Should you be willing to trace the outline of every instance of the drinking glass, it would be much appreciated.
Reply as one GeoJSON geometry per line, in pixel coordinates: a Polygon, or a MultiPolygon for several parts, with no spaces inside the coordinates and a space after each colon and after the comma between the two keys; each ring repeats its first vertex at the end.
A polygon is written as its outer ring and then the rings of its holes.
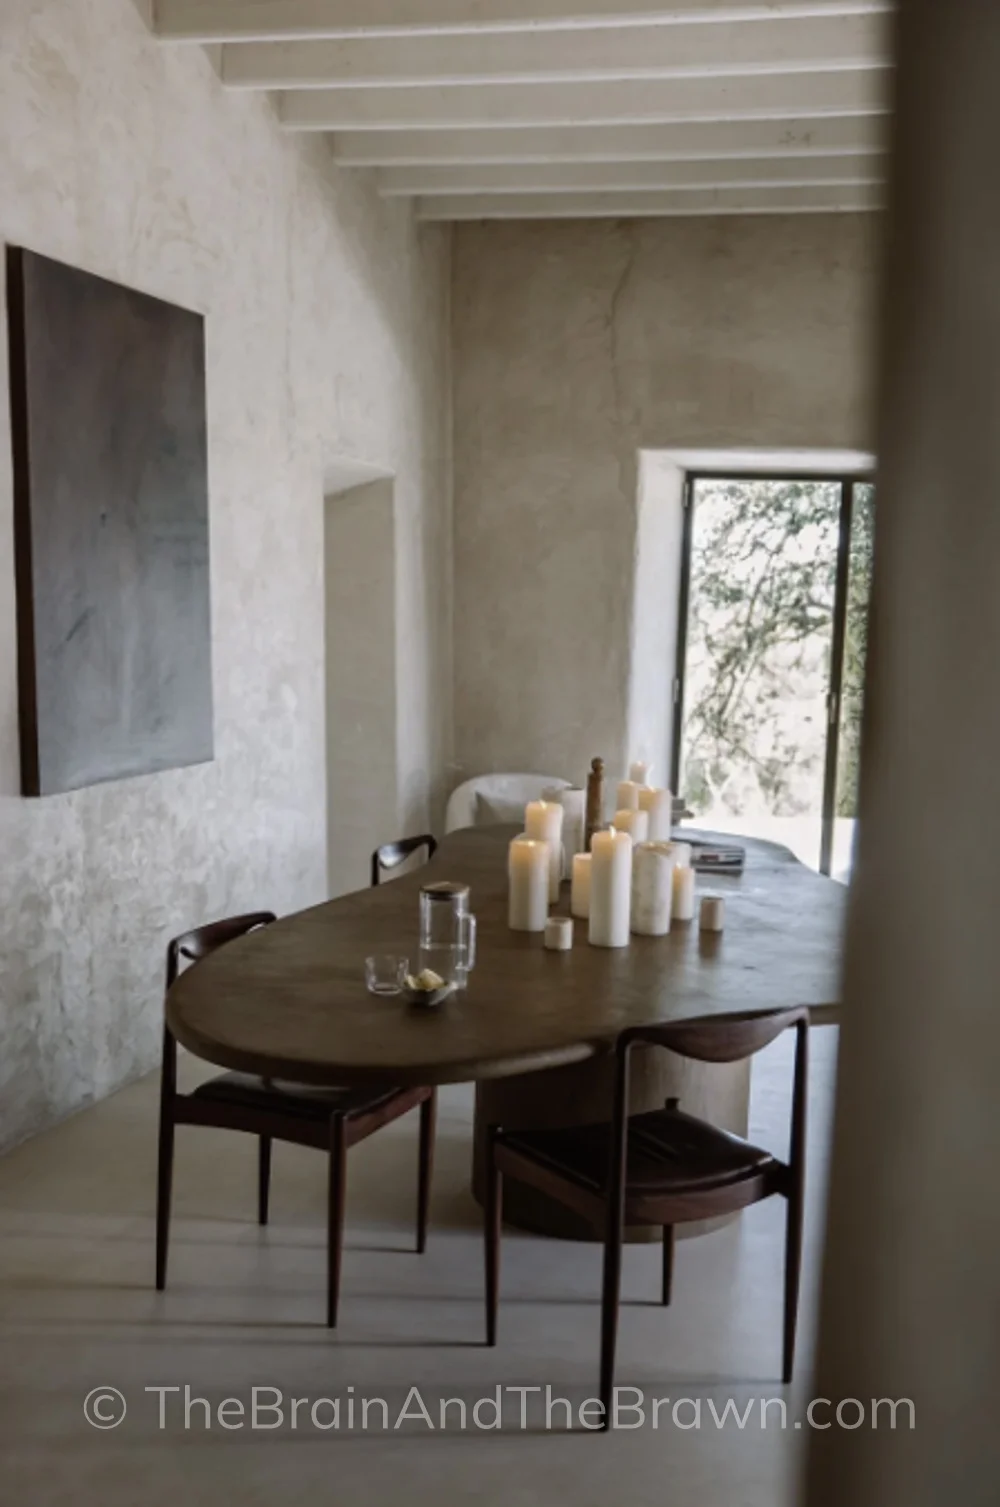
{"type": "Polygon", "coordinates": [[[368,990],[377,995],[394,995],[400,993],[409,968],[408,958],[396,955],[382,954],[367,957],[365,961],[365,976],[368,990]]]}

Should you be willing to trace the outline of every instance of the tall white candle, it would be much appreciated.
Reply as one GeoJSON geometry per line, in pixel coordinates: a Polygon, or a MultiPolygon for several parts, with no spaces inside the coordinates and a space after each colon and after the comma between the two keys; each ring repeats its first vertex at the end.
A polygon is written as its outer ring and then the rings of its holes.
{"type": "Polygon", "coordinates": [[[649,815],[649,841],[670,840],[672,828],[672,794],[669,790],[652,787],[646,787],[639,790],[639,809],[649,815]]]}
{"type": "Polygon", "coordinates": [[[525,812],[525,833],[530,838],[547,842],[550,850],[549,883],[549,900],[555,902],[559,897],[563,858],[562,843],[563,807],[556,802],[540,800],[528,803],[525,812]]]}
{"type": "Polygon", "coordinates": [[[673,906],[673,882],[674,860],[669,844],[650,841],[636,845],[633,855],[631,918],[631,931],[641,935],[657,936],[669,933],[673,906]]]}
{"type": "Polygon", "coordinates": [[[616,812],[612,824],[617,830],[628,832],[635,842],[645,841],[649,835],[649,817],[647,811],[623,809],[616,812]]]}
{"type": "Polygon", "coordinates": [[[624,947],[629,943],[632,857],[632,838],[628,833],[613,829],[597,832],[592,840],[591,890],[590,897],[589,940],[592,945],[607,947],[624,947]]]}
{"type": "Polygon", "coordinates": [[[675,862],[679,867],[681,865],[692,866],[692,848],[690,844],[682,842],[673,842],[672,847],[674,852],[675,862]]]}
{"type": "Polygon", "coordinates": [[[567,865],[571,862],[573,856],[585,850],[585,815],[586,793],[582,788],[574,787],[562,789],[551,787],[543,792],[543,800],[554,802],[562,806],[564,813],[562,833],[562,842],[567,865]]]}
{"type": "Polygon", "coordinates": [[[640,785],[631,779],[620,781],[617,786],[617,794],[616,809],[630,809],[635,810],[639,808],[639,797],[640,785]]]}
{"type": "Polygon", "coordinates": [[[550,853],[548,843],[531,839],[523,835],[514,839],[510,845],[508,866],[509,886],[508,922],[511,930],[543,933],[548,918],[550,853]]]}
{"type": "Polygon", "coordinates": [[[649,782],[649,776],[650,766],[648,762],[642,760],[631,762],[629,772],[629,781],[641,786],[646,786],[649,782]]]}
{"type": "Polygon", "coordinates": [[[572,863],[571,914],[583,920],[589,918],[590,904],[592,853],[582,853],[574,856],[572,863]]]}
{"type": "Polygon", "coordinates": [[[695,871],[687,864],[676,864],[673,873],[673,900],[672,913],[673,919],[686,922],[693,919],[695,900],[695,871]]]}

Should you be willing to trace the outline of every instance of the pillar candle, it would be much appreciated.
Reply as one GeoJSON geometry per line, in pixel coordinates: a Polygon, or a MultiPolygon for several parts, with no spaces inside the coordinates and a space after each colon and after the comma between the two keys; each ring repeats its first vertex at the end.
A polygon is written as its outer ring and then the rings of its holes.
{"type": "Polygon", "coordinates": [[[645,761],[635,761],[631,763],[629,771],[629,781],[634,783],[642,787],[648,785],[650,765],[645,761]]]}
{"type": "Polygon", "coordinates": [[[639,808],[639,784],[631,780],[623,780],[618,783],[616,809],[628,809],[635,810],[639,808]]]}
{"type": "Polygon", "coordinates": [[[649,835],[649,817],[646,811],[623,809],[617,811],[613,819],[613,825],[617,830],[628,832],[632,837],[634,842],[645,841],[649,835]]]}
{"type": "Polygon", "coordinates": [[[649,829],[648,836],[650,841],[669,840],[672,832],[672,813],[673,797],[669,790],[652,787],[645,787],[639,790],[639,809],[649,815],[649,829]]]}
{"type": "Polygon", "coordinates": [[[700,908],[700,930],[708,932],[722,932],[724,928],[725,900],[721,897],[713,896],[704,896],[701,901],[700,908]]]}
{"type": "Polygon", "coordinates": [[[563,807],[556,802],[540,800],[528,803],[525,812],[525,833],[529,838],[548,842],[550,855],[549,878],[549,900],[555,902],[559,897],[563,859],[562,843],[563,807]]]}
{"type": "Polygon", "coordinates": [[[675,864],[673,875],[673,898],[672,913],[673,919],[681,921],[691,921],[694,915],[695,893],[695,873],[692,867],[686,864],[675,864]]]}
{"type": "Polygon", "coordinates": [[[582,853],[574,856],[572,864],[571,913],[578,918],[585,919],[589,918],[590,902],[592,855],[589,853],[582,853]]]}
{"type": "Polygon", "coordinates": [[[579,786],[561,789],[552,788],[543,792],[543,800],[554,802],[562,806],[564,813],[562,832],[562,843],[567,865],[575,855],[585,851],[586,792],[579,786]]]}
{"type": "Polygon", "coordinates": [[[632,857],[632,838],[628,833],[613,829],[595,833],[592,843],[591,884],[589,926],[589,940],[592,945],[607,947],[624,947],[629,943],[632,857]]]}
{"type": "Polygon", "coordinates": [[[523,835],[514,839],[510,845],[508,866],[509,884],[509,898],[508,917],[510,929],[518,931],[543,932],[548,915],[550,850],[547,842],[534,840],[523,835]]]}
{"type": "Polygon", "coordinates": [[[690,844],[682,842],[673,842],[672,847],[674,852],[675,862],[679,867],[681,865],[692,866],[692,848],[690,844]]]}
{"type": "Polygon", "coordinates": [[[573,922],[569,917],[549,917],[545,929],[544,945],[546,949],[560,951],[571,950],[573,945],[573,922]]]}
{"type": "Polygon", "coordinates": [[[633,854],[631,913],[631,931],[641,935],[658,936],[669,933],[673,906],[673,875],[675,863],[669,843],[647,842],[636,845],[633,854]]]}

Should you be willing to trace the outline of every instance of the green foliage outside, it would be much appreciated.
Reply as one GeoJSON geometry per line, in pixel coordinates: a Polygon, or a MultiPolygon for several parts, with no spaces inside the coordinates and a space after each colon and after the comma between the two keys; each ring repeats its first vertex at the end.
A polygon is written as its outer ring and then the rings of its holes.
{"type": "MultiPolygon", "coordinates": [[[[823,781],[840,503],[840,484],[762,481],[702,482],[696,488],[686,688],[684,792],[695,811],[746,817],[760,812],[790,817],[817,810],[823,781]]],[[[838,815],[854,816],[872,541],[873,488],[856,488],[843,694],[838,815]]]]}

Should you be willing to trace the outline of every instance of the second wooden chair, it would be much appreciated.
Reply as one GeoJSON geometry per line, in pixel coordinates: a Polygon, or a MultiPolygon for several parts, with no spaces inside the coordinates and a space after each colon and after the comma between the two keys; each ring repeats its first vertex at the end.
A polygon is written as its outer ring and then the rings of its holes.
{"type": "MultiPolygon", "coordinates": [[[[335,1327],[338,1311],[346,1185],[346,1157],[348,1149],[413,1108],[420,1107],[417,1215],[417,1251],[423,1253],[426,1244],[436,1108],[436,1092],[430,1088],[366,1087],[317,1090],[291,1084],[280,1084],[240,1072],[227,1072],[206,1081],[188,1095],[177,1091],[177,1042],[165,1022],[161,1087],[156,1230],[156,1287],[162,1291],[166,1284],[175,1129],[180,1124],[208,1126],[246,1132],[259,1137],[258,1220],[262,1226],[268,1223],[272,1141],[276,1139],[316,1148],[328,1154],[327,1325],[335,1327]]],[[[219,948],[275,921],[273,913],[259,912],[222,920],[193,930],[171,941],[167,951],[166,989],[173,987],[183,961],[195,965],[219,948]]]]}
{"type": "Polygon", "coordinates": [[[421,849],[426,849],[427,862],[433,857],[437,847],[437,840],[431,834],[423,834],[381,845],[371,856],[371,882],[374,887],[381,883],[383,874],[388,873],[401,865],[410,857],[421,849]]]}

